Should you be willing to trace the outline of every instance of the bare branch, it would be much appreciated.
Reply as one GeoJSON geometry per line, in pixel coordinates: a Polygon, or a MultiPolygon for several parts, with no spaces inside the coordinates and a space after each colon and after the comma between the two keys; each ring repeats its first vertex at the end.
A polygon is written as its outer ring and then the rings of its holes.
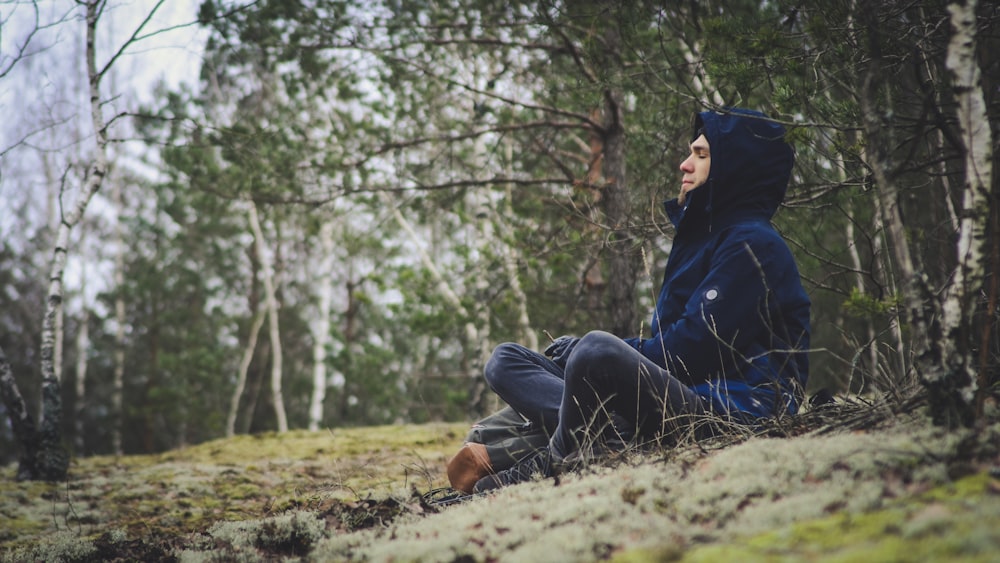
{"type": "Polygon", "coordinates": [[[150,21],[157,11],[162,5],[165,0],[158,0],[154,6],[147,13],[145,18],[133,32],[130,38],[123,43],[115,53],[101,69],[97,74],[99,77],[103,77],[105,74],[114,64],[127,48],[131,46],[136,40],[142,30],[150,21]]]}
{"type": "MultiPolygon", "coordinates": [[[[602,125],[594,121],[587,115],[568,111],[553,107],[527,103],[477,88],[451,78],[439,75],[427,68],[407,58],[382,54],[384,58],[416,69],[425,75],[441,82],[452,85],[472,93],[502,102],[509,105],[526,109],[537,110],[545,113],[574,119],[586,124],[596,130],[603,133],[602,125]]],[[[365,50],[372,52],[369,48],[365,50]]]]}
{"type": "Polygon", "coordinates": [[[378,149],[370,153],[363,158],[348,165],[348,167],[357,167],[377,157],[398,149],[411,148],[430,143],[450,143],[458,141],[474,139],[490,133],[506,133],[536,129],[575,129],[586,128],[582,123],[539,120],[518,124],[493,126],[462,134],[447,134],[421,137],[395,142],[385,143],[378,149]]]}
{"type": "MultiPolygon", "coordinates": [[[[0,53],[0,78],[5,77],[22,60],[39,54],[48,50],[49,46],[44,46],[35,51],[28,51],[37,34],[43,31],[58,26],[68,20],[76,8],[71,6],[62,14],[49,23],[41,24],[39,13],[38,2],[34,0],[30,3],[33,13],[31,18],[33,22],[29,27],[29,32],[21,42],[16,45],[14,54],[8,57],[0,53]]],[[[13,11],[6,19],[0,21],[0,33],[15,16],[13,11]]]]}
{"type": "Polygon", "coordinates": [[[546,22],[550,31],[555,33],[563,43],[565,49],[572,57],[577,67],[588,81],[592,84],[596,84],[598,81],[592,70],[585,64],[581,56],[578,48],[566,34],[563,26],[555,24],[547,13],[545,13],[546,22]]]}

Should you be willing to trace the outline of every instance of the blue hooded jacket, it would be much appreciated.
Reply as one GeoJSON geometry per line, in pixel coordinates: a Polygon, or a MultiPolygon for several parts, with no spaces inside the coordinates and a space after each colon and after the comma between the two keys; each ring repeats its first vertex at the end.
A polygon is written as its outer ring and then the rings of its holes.
{"type": "Polygon", "coordinates": [[[702,112],[695,119],[695,136],[703,132],[709,144],[711,163],[706,183],[688,193],[683,207],[676,199],[665,202],[666,213],[677,229],[651,325],[652,338],[630,338],[625,341],[689,386],[716,412],[747,423],[757,418],[796,412],[807,380],[810,327],[810,301],[801,284],[799,273],[790,249],[769,222],[784,197],[794,161],[793,149],[784,141],[784,127],[768,121],[762,113],[731,108],[724,113],[702,112]]]}

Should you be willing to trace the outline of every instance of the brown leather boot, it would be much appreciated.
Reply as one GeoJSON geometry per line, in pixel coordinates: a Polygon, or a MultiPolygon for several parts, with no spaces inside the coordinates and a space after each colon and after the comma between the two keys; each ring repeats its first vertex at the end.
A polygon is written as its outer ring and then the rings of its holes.
{"type": "Polygon", "coordinates": [[[486,448],[482,443],[467,442],[447,464],[447,474],[452,487],[465,493],[471,493],[476,482],[483,477],[493,472],[486,448]]]}

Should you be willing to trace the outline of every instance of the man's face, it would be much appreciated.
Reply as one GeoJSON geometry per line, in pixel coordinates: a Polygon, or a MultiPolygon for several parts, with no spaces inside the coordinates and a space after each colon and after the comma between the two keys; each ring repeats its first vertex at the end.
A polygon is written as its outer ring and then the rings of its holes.
{"type": "Polygon", "coordinates": [[[704,135],[699,135],[690,145],[690,155],[680,164],[680,169],[683,173],[681,191],[678,198],[680,203],[683,203],[688,192],[700,186],[705,183],[709,175],[710,167],[710,160],[709,143],[704,135]]]}

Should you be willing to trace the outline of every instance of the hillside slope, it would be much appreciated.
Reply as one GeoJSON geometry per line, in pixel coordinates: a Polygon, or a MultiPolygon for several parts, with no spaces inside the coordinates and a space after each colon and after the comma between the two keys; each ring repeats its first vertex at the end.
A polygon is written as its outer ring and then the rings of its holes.
{"type": "Polygon", "coordinates": [[[3,469],[0,542],[2,560],[89,560],[271,561],[275,560],[570,561],[613,559],[624,561],[809,560],[923,561],[936,560],[994,561],[1000,549],[1000,423],[974,431],[945,432],[931,426],[921,413],[883,415],[877,423],[828,425],[794,437],[752,437],[625,458],[560,478],[525,484],[444,508],[422,503],[418,494],[445,484],[443,462],[460,445],[464,424],[402,426],[236,437],[161,455],[77,460],[67,484],[15,483],[13,466],[3,469]]]}

